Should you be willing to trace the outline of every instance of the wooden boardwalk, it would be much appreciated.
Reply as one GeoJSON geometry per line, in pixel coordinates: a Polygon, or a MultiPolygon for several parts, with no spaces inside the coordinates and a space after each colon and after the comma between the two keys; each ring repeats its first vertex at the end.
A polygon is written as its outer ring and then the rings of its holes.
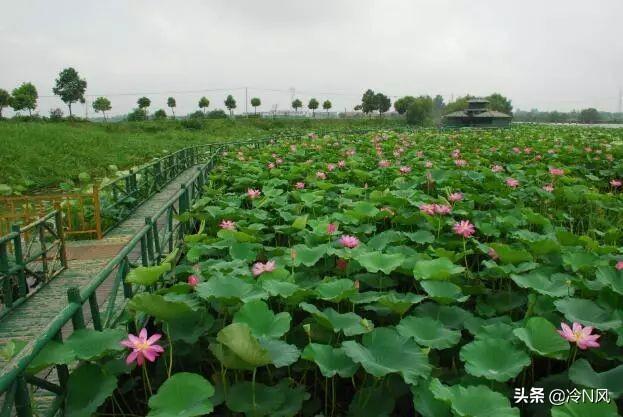
{"type": "MultiPolygon", "coordinates": [[[[197,167],[190,167],[136,210],[130,217],[108,233],[103,240],[67,241],[68,268],[54,279],[0,319],[0,346],[12,341],[20,340],[29,342],[39,336],[50,322],[67,304],[67,290],[71,287],[84,288],[130,240],[145,224],[145,218],[150,217],[159,210],[179,191],[182,184],[186,184],[197,171],[197,167]]],[[[110,292],[115,274],[111,274],[98,288],[96,292],[101,311],[105,311],[107,297],[110,292]]],[[[123,291],[119,291],[114,308],[120,313],[124,305],[123,291]]],[[[90,312],[87,302],[83,310],[86,322],[90,321],[90,312]]],[[[0,375],[7,363],[0,357],[0,375]]],[[[70,333],[69,323],[63,330],[64,335],[70,333]]],[[[135,260],[141,256],[135,253],[135,260]]]]}

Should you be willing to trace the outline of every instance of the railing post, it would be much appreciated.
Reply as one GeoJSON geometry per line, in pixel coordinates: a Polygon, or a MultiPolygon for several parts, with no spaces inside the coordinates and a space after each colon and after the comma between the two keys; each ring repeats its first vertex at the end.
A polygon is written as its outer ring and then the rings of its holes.
{"type": "Polygon", "coordinates": [[[3,284],[4,299],[3,302],[7,308],[11,308],[13,304],[13,296],[12,281],[9,272],[8,253],[7,246],[7,242],[2,242],[0,245],[0,271],[5,277],[3,284]]]}
{"type": "Polygon", "coordinates": [[[147,249],[148,259],[149,259],[151,263],[156,264],[156,262],[154,250],[154,241],[153,234],[152,234],[154,226],[151,220],[151,218],[147,217],[145,219],[145,224],[150,227],[149,228],[146,234],[147,249]]]}
{"type": "Polygon", "coordinates": [[[38,230],[37,230],[41,247],[41,253],[42,253],[41,257],[42,269],[44,280],[47,281],[48,277],[48,266],[47,251],[47,247],[45,241],[45,229],[42,223],[36,226],[38,230]]]}
{"type": "MultiPolygon", "coordinates": [[[[188,189],[185,184],[181,184],[182,192],[179,197],[178,206],[179,215],[181,215],[188,211],[190,206],[189,199],[188,189]]],[[[184,221],[180,221],[180,233],[179,237],[182,239],[186,232],[186,226],[184,221]]]]}
{"type": "Polygon", "coordinates": [[[94,214],[96,233],[96,238],[101,241],[102,237],[101,211],[100,198],[100,193],[99,184],[93,184],[93,190],[92,194],[94,207],[94,214]]]}
{"type": "Polygon", "coordinates": [[[102,330],[102,326],[100,314],[99,307],[97,300],[96,291],[94,291],[89,297],[89,303],[91,315],[92,320],[94,329],[100,331],[102,330]]]}
{"type": "MultiPolygon", "coordinates": [[[[64,392],[66,388],[69,375],[68,365],[56,365],[56,369],[60,387],[64,392]]],[[[55,340],[62,343],[62,331],[59,331],[54,338],[55,340]]]]}
{"type": "Polygon", "coordinates": [[[149,266],[149,261],[147,249],[147,240],[145,235],[143,235],[140,240],[140,244],[141,258],[142,266],[149,266]]]}
{"type": "Polygon", "coordinates": [[[20,226],[18,225],[12,225],[10,230],[18,235],[13,239],[14,251],[15,263],[19,268],[17,274],[18,287],[19,293],[19,297],[24,297],[28,292],[28,287],[25,276],[24,271],[25,266],[23,261],[23,257],[21,241],[20,226]]]}
{"type": "Polygon", "coordinates": [[[156,181],[158,189],[159,190],[163,187],[164,183],[162,176],[162,164],[161,160],[158,160],[154,166],[155,167],[155,171],[156,181]]]}
{"type": "Polygon", "coordinates": [[[72,323],[74,330],[81,329],[85,327],[85,323],[82,308],[82,302],[80,294],[80,291],[78,287],[70,287],[67,291],[67,296],[69,304],[78,304],[79,307],[76,311],[72,316],[72,323]]]}
{"type": "Polygon", "coordinates": [[[66,247],[65,237],[64,233],[62,211],[61,213],[60,207],[57,207],[55,215],[55,221],[56,231],[59,241],[59,253],[61,264],[63,268],[67,268],[68,264],[67,262],[66,247]]]}
{"type": "Polygon", "coordinates": [[[158,224],[153,222],[151,218],[147,217],[145,219],[146,224],[150,225],[151,230],[151,234],[156,257],[155,260],[159,262],[162,256],[161,243],[159,239],[159,235],[158,224]]]}
{"type": "Polygon", "coordinates": [[[168,244],[169,249],[169,253],[173,252],[174,248],[174,241],[173,224],[174,210],[172,205],[167,211],[167,218],[169,235],[168,244]]]}
{"type": "Polygon", "coordinates": [[[16,378],[15,385],[16,383],[15,404],[16,411],[18,417],[32,417],[33,415],[31,402],[27,384],[24,375],[21,375],[16,378]]]}

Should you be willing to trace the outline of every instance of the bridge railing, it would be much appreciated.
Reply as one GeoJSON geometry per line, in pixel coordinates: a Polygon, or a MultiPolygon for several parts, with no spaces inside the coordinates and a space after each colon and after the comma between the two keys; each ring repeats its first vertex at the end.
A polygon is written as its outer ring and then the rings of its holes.
{"type": "Polygon", "coordinates": [[[34,222],[23,227],[14,225],[10,234],[0,237],[0,318],[9,310],[22,302],[31,294],[50,281],[67,267],[61,213],[57,211],[53,211],[34,222]]]}

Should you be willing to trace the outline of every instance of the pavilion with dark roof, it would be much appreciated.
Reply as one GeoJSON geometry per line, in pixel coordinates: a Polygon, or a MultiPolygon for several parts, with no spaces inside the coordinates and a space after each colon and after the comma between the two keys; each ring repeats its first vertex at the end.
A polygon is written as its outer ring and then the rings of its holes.
{"type": "Polygon", "coordinates": [[[501,112],[490,110],[488,108],[489,101],[482,98],[469,99],[467,109],[450,113],[444,116],[442,124],[446,127],[479,127],[502,128],[509,127],[511,122],[512,116],[501,112]]]}

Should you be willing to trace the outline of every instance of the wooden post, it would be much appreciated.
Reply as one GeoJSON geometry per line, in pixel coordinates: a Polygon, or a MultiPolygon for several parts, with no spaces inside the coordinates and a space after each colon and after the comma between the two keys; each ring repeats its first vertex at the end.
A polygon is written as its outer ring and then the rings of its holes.
{"type": "Polygon", "coordinates": [[[67,264],[66,246],[62,218],[62,213],[59,208],[56,209],[55,220],[56,231],[59,241],[59,253],[62,267],[67,269],[68,263],[67,264]]]}
{"type": "Polygon", "coordinates": [[[18,267],[17,277],[18,285],[19,297],[25,297],[28,292],[28,287],[25,276],[24,271],[24,266],[22,248],[21,242],[20,225],[12,225],[10,230],[18,235],[13,239],[14,251],[15,262],[18,267]]]}
{"type": "Polygon", "coordinates": [[[141,256],[142,266],[149,266],[149,262],[147,250],[147,240],[145,236],[146,235],[143,235],[140,240],[140,246],[141,256]]]}
{"type": "Polygon", "coordinates": [[[67,296],[69,304],[78,304],[79,307],[76,311],[72,316],[72,323],[74,330],[81,329],[85,327],[85,323],[82,308],[82,302],[80,294],[80,291],[78,287],[70,287],[67,291],[67,296]]]}
{"type": "Polygon", "coordinates": [[[13,304],[13,291],[11,283],[11,277],[9,274],[8,251],[6,242],[2,242],[0,245],[0,270],[5,276],[3,284],[4,299],[3,301],[7,308],[11,308],[13,304]]]}
{"type": "Polygon", "coordinates": [[[92,291],[94,292],[89,296],[89,304],[90,308],[91,316],[93,323],[94,329],[100,331],[102,330],[102,326],[99,308],[97,300],[96,291],[92,291]]]}
{"type": "Polygon", "coordinates": [[[42,255],[41,254],[42,269],[44,280],[47,281],[48,279],[48,268],[47,249],[45,241],[45,228],[42,223],[37,225],[38,233],[41,247],[41,251],[42,255]]]}
{"type": "Polygon", "coordinates": [[[96,238],[101,241],[102,237],[102,227],[100,195],[100,190],[98,184],[94,184],[93,189],[92,198],[93,196],[94,209],[94,213],[96,233],[96,238]]]}
{"type": "Polygon", "coordinates": [[[32,407],[28,387],[24,375],[21,375],[16,378],[15,385],[16,383],[15,404],[16,411],[18,417],[32,417],[33,415],[32,407]]]}
{"type": "Polygon", "coordinates": [[[156,262],[154,250],[154,241],[152,232],[154,226],[149,217],[145,217],[145,224],[149,226],[149,229],[146,234],[147,252],[149,261],[153,264],[156,264],[156,262]]]}

